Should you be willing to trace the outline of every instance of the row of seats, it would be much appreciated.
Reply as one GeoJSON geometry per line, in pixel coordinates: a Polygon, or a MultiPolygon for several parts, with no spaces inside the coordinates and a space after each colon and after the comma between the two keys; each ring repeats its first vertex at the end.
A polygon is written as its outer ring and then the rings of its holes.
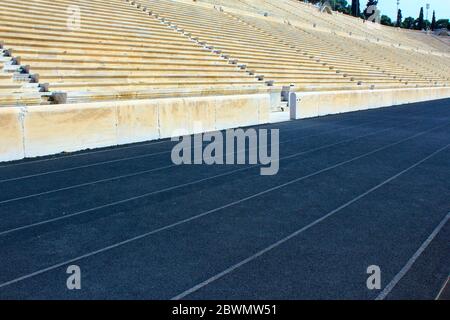
{"type": "Polygon", "coordinates": [[[122,0],[41,0],[30,10],[29,3],[18,0],[11,0],[3,5],[3,9],[0,13],[0,37],[16,58],[20,56],[21,63],[29,65],[32,73],[39,75],[40,82],[48,84],[50,90],[66,92],[68,102],[92,101],[121,98],[155,97],[169,91],[189,95],[190,91],[205,95],[209,91],[217,92],[221,88],[241,90],[263,87],[262,82],[205,48],[190,40],[182,34],[172,29],[147,13],[134,7],[122,0]],[[78,14],[77,9],[80,15],[79,26],[76,19],[78,14]]]}
{"type": "Polygon", "coordinates": [[[411,30],[401,30],[401,36],[416,42],[418,47],[423,48],[424,44],[429,47],[429,50],[434,51],[441,51],[445,52],[450,50],[450,43],[446,43],[438,37],[434,36],[432,32],[417,31],[411,30]]]}
{"type": "Polygon", "coordinates": [[[221,6],[252,12],[261,15],[266,15],[303,23],[323,29],[327,29],[331,32],[338,31],[376,41],[383,41],[394,44],[399,44],[413,48],[418,48],[430,51],[439,51],[448,52],[449,48],[447,44],[424,32],[400,29],[366,22],[364,20],[355,18],[341,13],[336,12],[332,15],[320,12],[316,6],[297,0],[196,0],[201,2],[221,6]]]}
{"type": "Polygon", "coordinates": [[[439,74],[441,70],[438,65],[434,65],[430,64],[429,68],[422,66],[432,60],[437,56],[432,56],[431,60],[427,61],[425,58],[429,55],[417,54],[413,51],[400,50],[389,47],[382,47],[373,43],[360,41],[351,39],[347,39],[345,43],[336,41],[336,37],[330,34],[325,34],[312,31],[308,32],[312,34],[318,39],[320,39],[329,46],[335,47],[342,52],[352,61],[367,65],[374,69],[381,71],[385,75],[400,81],[405,84],[425,86],[444,85],[448,79],[448,74],[439,74]]]}
{"type": "MultiPolygon", "coordinates": [[[[299,90],[325,90],[366,88],[401,88],[409,86],[436,86],[445,84],[446,78],[431,74],[427,74],[428,70],[412,71],[406,66],[391,58],[389,54],[375,55],[362,45],[367,43],[345,37],[345,45],[330,33],[315,31],[311,29],[304,29],[259,16],[240,14],[235,11],[228,12],[226,8],[212,7],[168,0],[138,0],[138,4],[147,5],[157,14],[196,36],[203,41],[219,49],[247,65],[248,69],[272,81],[274,85],[287,86],[294,86],[299,90]]],[[[266,2],[266,0],[251,1],[256,4],[266,2]]]]}
{"type": "Polygon", "coordinates": [[[358,87],[358,83],[343,73],[339,73],[328,65],[318,62],[316,57],[300,54],[290,46],[280,41],[277,37],[260,31],[248,24],[224,12],[210,8],[182,2],[176,2],[168,0],[138,0],[137,3],[149,6],[154,13],[166,19],[196,37],[200,41],[208,44],[228,55],[238,60],[239,64],[244,64],[251,74],[264,76],[264,80],[269,80],[269,84],[278,85],[288,85],[293,83],[306,90],[326,90],[338,88],[354,89],[358,87]]]}
{"type": "MultiPolygon", "coordinates": [[[[332,26],[329,30],[338,30],[353,34],[377,41],[383,41],[394,44],[399,44],[403,46],[429,51],[442,52],[448,52],[450,47],[444,44],[431,35],[420,31],[408,30],[390,27],[378,24],[375,24],[343,14],[336,12],[332,15],[319,13],[315,7],[306,4],[297,0],[280,0],[276,2],[285,10],[289,10],[289,12],[293,12],[312,15],[317,19],[327,20],[332,26]]],[[[327,28],[327,26],[323,25],[321,26],[327,28]]]]}
{"type": "Polygon", "coordinates": [[[350,39],[343,44],[337,41],[335,36],[311,30],[302,30],[296,27],[274,23],[265,22],[260,19],[255,19],[243,16],[239,18],[247,21],[268,33],[274,33],[277,37],[294,46],[297,51],[305,55],[313,57],[323,64],[331,67],[338,72],[343,74],[364,87],[377,88],[392,88],[421,85],[425,86],[434,85],[428,81],[410,75],[408,71],[381,57],[375,57],[358,47],[358,41],[352,41],[350,39]]]}
{"type": "MultiPolygon", "coordinates": [[[[20,0],[9,0],[0,12],[0,51],[0,105],[41,104],[55,102],[80,102],[105,100],[267,92],[271,86],[284,87],[289,86],[302,91],[444,86],[449,85],[450,66],[446,54],[425,54],[410,48],[399,48],[398,39],[409,39],[407,33],[386,27],[380,30],[364,27],[361,20],[339,14],[320,13],[317,9],[294,0],[80,0],[37,0],[32,2],[33,6],[20,0]],[[350,31],[360,37],[342,36],[350,31]]],[[[420,38],[411,37],[410,46],[421,43],[420,38]]]]}

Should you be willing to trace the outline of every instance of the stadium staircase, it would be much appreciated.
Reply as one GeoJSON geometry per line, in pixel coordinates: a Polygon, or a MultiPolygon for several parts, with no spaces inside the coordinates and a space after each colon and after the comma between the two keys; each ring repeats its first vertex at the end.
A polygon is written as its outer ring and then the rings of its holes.
{"type": "Polygon", "coordinates": [[[0,43],[0,106],[31,105],[42,105],[49,104],[56,101],[60,96],[54,94],[48,91],[48,84],[39,83],[39,75],[30,73],[28,65],[21,64],[21,57],[15,57],[10,49],[4,48],[3,43],[0,43]]]}

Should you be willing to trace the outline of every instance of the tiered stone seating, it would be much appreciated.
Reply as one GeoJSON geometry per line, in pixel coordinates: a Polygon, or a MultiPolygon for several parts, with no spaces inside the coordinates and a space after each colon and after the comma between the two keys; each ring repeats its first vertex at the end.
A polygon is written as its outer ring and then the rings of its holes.
{"type": "Polygon", "coordinates": [[[341,14],[320,13],[317,8],[295,0],[93,0],[41,0],[30,3],[18,0],[9,0],[3,4],[0,13],[0,41],[5,42],[0,48],[0,105],[20,105],[108,100],[250,93],[268,91],[268,86],[291,86],[300,91],[316,91],[444,86],[449,86],[448,44],[429,35],[382,26],[373,27],[371,23],[341,14]],[[70,28],[68,21],[71,7],[79,8],[81,12],[80,28],[70,28]]]}
{"type": "MultiPolygon", "coordinates": [[[[448,58],[446,57],[441,57],[434,55],[424,57],[426,56],[423,54],[420,55],[421,62],[430,63],[433,67],[433,69],[438,69],[440,73],[444,75],[444,77],[448,79],[449,78],[450,70],[450,66],[448,62],[448,58]]],[[[414,57],[415,58],[416,54],[414,57]]]]}
{"type": "MultiPolygon", "coordinates": [[[[360,83],[369,85],[373,88],[418,87],[448,85],[448,63],[439,54],[427,55],[432,57],[425,60],[423,54],[414,52],[418,49],[431,51],[437,47],[428,44],[426,38],[415,39],[408,34],[419,34],[415,32],[406,32],[400,29],[383,26],[344,15],[336,13],[332,15],[319,12],[316,7],[292,0],[271,1],[267,0],[234,0],[230,1],[214,0],[201,0],[206,2],[224,6],[225,13],[227,13],[226,7],[230,5],[234,9],[242,9],[253,13],[253,15],[233,10],[229,14],[256,27],[263,32],[271,34],[291,45],[303,54],[319,59],[323,63],[345,74],[360,83]],[[268,13],[269,18],[264,18],[260,11],[268,13]],[[284,21],[283,26],[271,17],[279,18],[278,22],[284,21]],[[347,36],[341,37],[342,33],[347,36]]],[[[445,53],[445,44],[439,48],[445,53]]],[[[270,75],[275,79],[278,75],[270,75]]]]}
{"type": "MultiPolygon", "coordinates": [[[[336,37],[330,34],[308,31],[308,33],[314,34],[317,38],[323,40],[330,47],[336,47],[346,54],[351,60],[361,64],[370,66],[373,69],[383,73],[384,77],[380,77],[380,83],[386,85],[396,82],[388,81],[393,79],[398,80],[405,85],[420,86],[426,87],[431,86],[436,86],[444,84],[445,80],[442,76],[438,76],[429,72],[430,70],[418,68],[412,68],[410,61],[414,61],[413,52],[389,48],[380,48],[380,46],[370,42],[366,42],[347,38],[345,42],[336,41],[336,37]],[[399,56],[411,55],[400,60],[399,56]]],[[[371,81],[371,78],[366,76],[366,81],[371,81]]]]}
{"type": "Polygon", "coordinates": [[[260,15],[267,13],[269,17],[275,17],[283,20],[294,21],[297,23],[301,23],[308,27],[314,27],[327,30],[330,32],[338,31],[347,34],[353,34],[363,38],[382,39],[388,40],[384,33],[376,35],[365,25],[361,19],[356,19],[338,14],[331,15],[324,13],[320,13],[316,6],[295,0],[280,0],[276,1],[266,0],[200,0],[200,1],[234,8],[256,13],[260,15]]]}
{"type": "Polygon", "coordinates": [[[446,45],[450,47],[450,36],[435,36],[437,39],[438,40],[441,42],[442,42],[446,45]]]}
{"type": "Polygon", "coordinates": [[[35,3],[31,11],[28,2],[13,0],[3,3],[0,15],[0,39],[5,42],[5,48],[12,49],[15,56],[20,56],[22,62],[31,66],[31,72],[38,74],[41,82],[48,83],[51,90],[67,92],[68,102],[108,100],[119,98],[144,98],[168,95],[197,95],[213,93],[236,93],[265,87],[258,80],[227,61],[165,25],[147,13],[134,7],[122,0],[43,0],[35,3]],[[68,15],[67,10],[68,6],[78,6],[81,11],[80,29],[69,29],[67,25],[68,15]]]}
{"type": "Polygon", "coordinates": [[[368,23],[358,18],[353,17],[336,12],[332,15],[325,13],[320,13],[316,6],[296,0],[279,0],[275,1],[269,0],[199,0],[197,1],[243,10],[261,15],[265,13],[273,17],[304,23],[309,26],[313,25],[321,29],[327,29],[331,32],[337,31],[376,41],[383,41],[395,44],[399,44],[413,48],[418,48],[430,51],[448,51],[449,47],[431,36],[418,31],[412,31],[384,26],[383,25],[368,23]]]}
{"type": "Polygon", "coordinates": [[[307,56],[297,52],[290,46],[280,41],[277,37],[261,31],[248,24],[241,21],[226,13],[199,5],[165,0],[156,0],[144,1],[140,0],[136,3],[145,4],[156,14],[189,33],[200,41],[212,46],[224,54],[236,59],[238,64],[245,64],[248,70],[257,75],[264,76],[265,80],[274,81],[273,85],[287,85],[294,84],[298,87],[309,90],[354,89],[359,87],[357,82],[331,69],[329,65],[324,65],[313,57],[307,56]]]}
{"type": "Polygon", "coordinates": [[[32,105],[39,104],[48,104],[52,94],[46,92],[47,87],[38,83],[36,77],[28,73],[28,67],[20,64],[20,60],[12,56],[10,51],[2,47],[4,43],[0,43],[0,106],[32,105]]]}
{"type": "Polygon", "coordinates": [[[427,34],[426,32],[422,31],[406,30],[402,30],[401,35],[406,38],[413,40],[417,43],[419,48],[423,48],[424,44],[429,47],[430,50],[445,52],[450,50],[450,43],[446,43],[438,39],[432,35],[432,33],[427,34]]]}
{"type": "MultiPolygon", "coordinates": [[[[276,3],[285,10],[295,14],[307,13],[320,20],[327,20],[329,24],[333,24],[332,29],[342,31],[358,36],[377,41],[383,41],[413,48],[422,49],[428,51],[449,51],[449,47],[423,32],[419,31],[408,30],[390,27],[378,24],[375,25],[369,22],[365,22],[361,19],[335,12],[332,16],[325,13],[319,13],[316,8],[296,0],[279,0],[276,3]]],[[[325,24],[321,27],[327,27],[325,24]]]]}
{"type": "Polygon", "coordinates": [[[402,50],[385,47],[385,49],[375,45],[369,46],[363,43],[361,45],[370,48],[371,52],[376,53],[379,55],[389,56],[390,60],[394,62],[397,65],[402,66],[408,70],[410,75],[415,75],[415,79],[411,78],[410,82],[418,82],[422,79],[430,82],[430,86],[435,85],[440,86],[449,84],[448,80],[450,75],[450,73],[445,71],[448,67],[448,62],[446,62],[444,58],[436,56],[419,53],[412,51],[402,50]]]}
{"type": "MultiPolygon", "coordinates": [[[[254,1],[240,0],[232,0],[228,1],[220,0],[193,0],[196,2],[201,3],[201,2],[205,3],[212,4],[218,8],[222,6],[225,6],[229,8],[232,8],[249,12],[254,12],[258,14],[263,15],[268,11],[263,7],[258,6],[254,1]]],[[[190,2],[189,0],[185,2],[190,2]]]]}
{"type": "Polygon", "coordinates": [[[318,32],[311,30],[304,30],[288,25],[282,25],[278,23],[269,23],[259,19],[252,19],[248,17],[242,16],[240,18],[263,29],[276,35],[279,39],[283,39],[286,43],[290,43],[300,52],[304,55],[313,57],[322,63],[365,87],[375,88],[390,87],[404,87],[406,83],[391,73],[386,72],[386,68],[383,68],[383,63],[375,65],[378,61],[369,60],[361,50],[354,50],[357,48],[350,46],[352,50],[348,50],[329,34],[318,32]]]}

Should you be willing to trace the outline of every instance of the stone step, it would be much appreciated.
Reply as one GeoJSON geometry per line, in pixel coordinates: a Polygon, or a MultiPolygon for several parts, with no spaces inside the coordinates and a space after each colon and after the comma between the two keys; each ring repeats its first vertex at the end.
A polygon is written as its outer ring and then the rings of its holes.
{"type": "MultiPolygon", "coordinates": [[[[144,82],[126,83],[120,82],[93,82],[71,83],[54,83],[50,82],[49,85],[52,91],[61,91],[65,92],[74,91],[95,91],[113,89],[132,92],[138,90],[147,89],[168,88],[166,89],[175,88],[197,88],[201,87],[206,88],[211,88],[221,86],[234,86],[243,87],[250,86],[252,87],[256,85],[254,81],[244,82],[219,81],[212,83],[207,81],[203,82],[198,81],[196,82],[158,82],[150,83],[144,82]]],[[[262,83],[261,86],[266,87],[262,83]]]]}
{"type": "MultiPolygon", "coordinates": [[[[74,56],[78,58],[87,56],[92,57],[102,57],[123,58],[134,57],[141,58],[145,57],[149,58],[165,56],[166,57],[187,59],[196,58],[211,57],[211,53],[207,50],[190,52],[182,50],[174,50],[170,51],[166,49],[162,50],[150,49],[144,51],[116,50],[108,49],[108,51],[102,50],[98,48],[88,48],[86,47],[82,49],[72,48],[53,48],[39,47],[39,56],[49,56],[58,58],[62,58],[74,56]]],[[[24,47],[19,45],[14,45],[14,53],[17,55],[37,55],[37,49],[35,48],[24,47]]]]}
{"type": "Polygon", "coordinates": [[[16,82],[24,82],[35,83],[39,81],[39,77],[37,74],[21,73],[14,73],[12,79],[16,82]]]}
{"type": "MultiPolygon", "coordinates": [[[[168,70],[135,70],[131,69],[127,70],[114,69],[110,70],[90,68],[92,69],[75,69],[69,70],[63,68],[52,70],[39,70],[39,75],[42,77],[51,77],[72,78],[83,77],[87,78],[92,77],[128,78],[138,78],[142,77],[155,78],[255,78],[245,73],[244,74],[237,69],[235,70],[199,70],[201,69],[193,70],[174,70],[176,69],[168,70]]],[[[33,67],[34,72],[38,70],[33,67]]]]}
{"type": "Polygon", "coordinates": [[[9,56],[4,56],[0,55],[0,63],[5,64],[20,64],[19,60],[16,58],[9,56]]]}
{"type": "Polygon", "coordinates": [[[33,90],[37,92],[48,92],[49,90],[49,85],[45,83],[44,84],[40,83],[24,83],[21,88],[25,90],[28,90],[32,91],[33,90]]]}
{"type": "Polygon", "coordinates": [[[3,67],[3,71],[9,73],[28,73],[29,71],[29,65],[21,65],[5,64],[3,67]]]}

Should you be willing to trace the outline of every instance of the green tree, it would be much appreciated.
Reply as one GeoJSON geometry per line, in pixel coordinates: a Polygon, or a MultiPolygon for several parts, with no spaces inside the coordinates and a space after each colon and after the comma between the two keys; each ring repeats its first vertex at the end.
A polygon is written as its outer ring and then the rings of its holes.
{"type": "Polygon", "coordinates": [[[436,18],[435,11],[433,11],[433,13],[431,25],[431,30],[433,30],[433,32],[436,28],[436,18]]]}
{"type": "Polygon", "coordinates": [[[412,17],[408,17],[402,22],[401,27],[407,29],[413,29],[414,27],[415,19],[412,17]]]}
{"type": "MultiPolygon", "coordinates": [[[[352,13],[352,6],[350,6],[347,0],[328,0],[328,1],[331,6],[333,10],[341,12],[347,14],[351,15],[352,13]]],[[[327,0],[310,0],[309,3],[316,4],[321,3],[319,4],[326,3],[327,0]]]]}
{"type": "Polygon", "coordinates": [[[385,15],[382,15],[381,17],[381,21],[380,21],[382,25],[390,26],[394,26],[394,24],[391,19],[391,18],[385,15]]]}
{"type": "Polygon", "coordinates": [[[423,7],[421,7],[419,16],[415,23],[415,29],[418,30],[423,30],[425,28],[424,17],[424,12],[423,7]]]}
{"type": "Polygon", "coordinates": [[[398,9],[396,24],[395,26],[397,27],[401,27],[402,23],[402,13],[401,9],[398,9]]]}
{"type": "Polygon", "coordinates": [[[358,0],[352,0],[352,3],[351,12],[353,16],[358,17],[361,15],[360,5],[360,1],[358,0]]]}
{"type": "Polygon", "coordinates": [[[331,3],[334,9],[334,10],[345,13],[350,14],[351,12],[351,8],[348,3],[347,0],[332,0],[331,3]]]}
{"type": "Polygon", "coordinates": [[[439,19],[438,21],[437,19],[436,25],[436,29],[449,29],[449,19],[439,19]]]}

